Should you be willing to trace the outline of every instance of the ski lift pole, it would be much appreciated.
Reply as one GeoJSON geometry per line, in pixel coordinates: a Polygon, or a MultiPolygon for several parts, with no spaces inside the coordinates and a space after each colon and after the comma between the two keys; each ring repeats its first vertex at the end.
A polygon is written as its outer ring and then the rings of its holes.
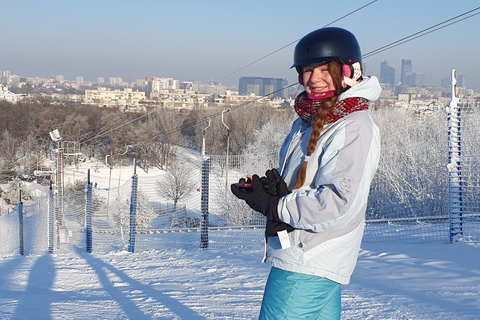
{"type": "Polygon", "coordinates": [[[110,220],[109,215],[110,215],[109,208],[109,203],[111,184],[111,179],[112,173],[113,159],[111,165],[109,165],[108,161],[108,157],[110,157],[112,159],[111,155],[106,155],[105,158],[105,163],[109,168],[109,179],[107,197],[107,218],[108,222],[110,220]]]}
{"type": "Polygon", "coordinates": [[[225,179],[226,184],[225,187],[225,197],[227,197],[228,189],[228,178],[229,160],[229,140],[230,128],[225,124],[224,119],[224,114],[226,111],[227,110],[223,110],[222,113],[222,123],[227,129],[227,139],[226,156],[226,160],[225,179]]]}
{"type": "Polygon", "coordinates": [[[205,140],[206,140],[205,135],[206,135],[206,131],[210,126],[210,118],[208,118],[208,123],[207,127],[205,127],[203,131],[202,144],[202,157],[205,157],[206,153],[205,140]]]}
{"type": "Polygon", "coordinates": [[[55,237],[54,239],[55,231],[55,204],[54,206],[55,201],[54,194],[52,188],[52,181],[51,179],[49,184],[48,199],[48,204],[49,236],[49,253],[52,254],[54,253],[55,245],[55,237]]]}
{"type": "Polygon", "coordinates": [[[456,242],[462,240],[463,236],[463,201],[461,171],[461,110],[458,104],[460,99],[456,95],[456,81],[455,68],[452,71],[452,85],[451,92],[452,98],[445,110],[447,114],[448,122],[448,137],[449,157],[447,166],[448,178],[448,210],[450,230],[450,243],[456,242]]]}
{"type": "Polygon", "coordinates": [[[23,209],[23,204],[21,196],[21,191],[20,184],[19,182],[18,198],[18,202],[17,207],[18,211],[19,227],[19,253],[20,255],[24,255],[24,225],[23,214],[24,216],[23,209]]]}
{"type": "Polygon", "coordinates": [[[209,184],[209,177],[210,159],[206,156],[205,145],[205,134],[206,130],[210,127],[210,117],[208,120],[208,126],[204,129],[203,134],[202,157],[202,166],[201,189],[201,222],[200,220],[201,232],[200,247],[207,250],[209,241],[208,240],[208,206],[209,184]]]}
{"type": "Polygon", "coordinates": [[[92,234],[93,230],[92,229],[92,188],[90,178],[90,169],[88,169],[87,172],[87,183],[85,187],[86,200],[85,211],[85,225],[86,247],[86,252],[88,253],[92,253],[92,240],[93,242],[92,234]]]}

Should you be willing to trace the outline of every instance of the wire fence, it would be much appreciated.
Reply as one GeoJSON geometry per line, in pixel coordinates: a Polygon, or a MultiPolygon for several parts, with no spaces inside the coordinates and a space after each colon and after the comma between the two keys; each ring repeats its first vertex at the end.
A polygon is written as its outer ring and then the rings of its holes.
{"type": "MultiPolygon", "coordinates": [[[[87,184],[86,188],[59,200],[52,190],[35,204],[15,207],[13,211],[0,216],[0,256],[20,253],[32,254],[62,250],[75,246],[96,252],[127,250],[143,251],[162,247],[171,233],[185,233],[185,237],[173,237],[185,240],[177,245],[195,246],[213,249],[217,247],[236,246],[263,242],[264,236],[265,217],[249,208],[244,202],[236,199],[230,191],[230,184],[251,173],[263,174],[267,170],[277,166],[278,155],[269,151],[252,154],[236,155],[209,155],[192,159],[185,165],[189,166],[188,179],[196,183],[185,198],[176,202],[160,199],[158,189],[161,181],[170,178],[166,174],[158,176],[134,175],[125,183],[114,188],[100,189],[87,184]]],[[[480,124],[480,103],[460,103],[453,112],[445,113],[443,107],[431,107],[417,113],[400,108],[372,110],[371,114],[381,131],[382,150],[379,168],[372,184],[366,216],[365,242],[399,242],[406,243],[464,241],[480,242],[480,136],[477,132],[480,124]]]]}

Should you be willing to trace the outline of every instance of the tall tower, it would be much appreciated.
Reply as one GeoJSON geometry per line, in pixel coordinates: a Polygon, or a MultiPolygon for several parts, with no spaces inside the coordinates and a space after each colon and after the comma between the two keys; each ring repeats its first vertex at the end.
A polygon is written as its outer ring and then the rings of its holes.
{"type": "Polygon", "coordinates": [[[380,71],[380,82],[383,83],[388,84],[390,88],[394,88],[395,78],[395,70],[393,67],[389,66],[386,60],[385,61],[381,62],[380,71]]]}
{"type": "Polygon", "coordinates": [[[401,73],[401,77],[400,82],[401,80],[402,85],[410,85],[410,76],[412,73],[413,67],[412,62],[411,60],[403,59],[402,58],[401,73]]]}

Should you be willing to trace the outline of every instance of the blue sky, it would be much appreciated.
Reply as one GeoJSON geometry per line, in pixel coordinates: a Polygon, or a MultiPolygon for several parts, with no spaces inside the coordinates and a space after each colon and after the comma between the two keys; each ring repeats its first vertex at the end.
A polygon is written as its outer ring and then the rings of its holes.
{"type": "MultiPolygon", "coordinates": [[[[322,27],[372,1],[370,0],[318,1],[260,1],[256,0],[228,1],[207,0],[145,1],[103,1],[99,0],[67,1],[0,0],[0,70],[8,70],[13,74],[29,77],[48,77],[60,74],[70,81],[80,74],[86,81],[96,81],[96,77],[121,77],[126,81],[152,76],[201,81],[219,80],[226,85],[238,85],[238,79],[243,76],[282,77],[293,83],[296,79],[295,71],[289,68],[292,62],[294,44],[230,76],[225,76],[299,39],[309,32],[322,27]]],[[[471,18],[407,43],[365,59],[367,74],[379,75],[380,62],[385,60],[396,69],[397,79],[400,74],[401,59],[412,59],[414,72],[426,74],[426,84],[439,85],[441,79],[449,77],[452,69],[467,77],[467,86],[480,92],[480,64],[478,59],[480,43],[480,14],[471,18]]],[[[478,7],[477,1],[469,0],[415,0],[379,0],[369,6],[334,24],[352,31],[356,36],[364,54],[460,14],[478,7]]]]}

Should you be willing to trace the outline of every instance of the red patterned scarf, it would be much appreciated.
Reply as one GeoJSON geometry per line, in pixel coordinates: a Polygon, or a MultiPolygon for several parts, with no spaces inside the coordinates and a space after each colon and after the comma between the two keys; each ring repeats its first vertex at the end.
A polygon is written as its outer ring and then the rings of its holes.
{"type": "MultiPolygon", "coordinates": [[[[333,107],[330,110],[327,115],[326,123],[332,123],[345,116],[356,111],[364,110],[368,109],[368,100],[362,98],[354,97],[352,98],[347,98],[341,101],[337,101],[333,107]]],[[[311,124],[315,113],[321,105],[323,100],[314,100],[308,99],[308,94],[304,91],[296,97],[295,102],[294,108],[298,115],[302,120],[308,124],[311,124]]]]}

